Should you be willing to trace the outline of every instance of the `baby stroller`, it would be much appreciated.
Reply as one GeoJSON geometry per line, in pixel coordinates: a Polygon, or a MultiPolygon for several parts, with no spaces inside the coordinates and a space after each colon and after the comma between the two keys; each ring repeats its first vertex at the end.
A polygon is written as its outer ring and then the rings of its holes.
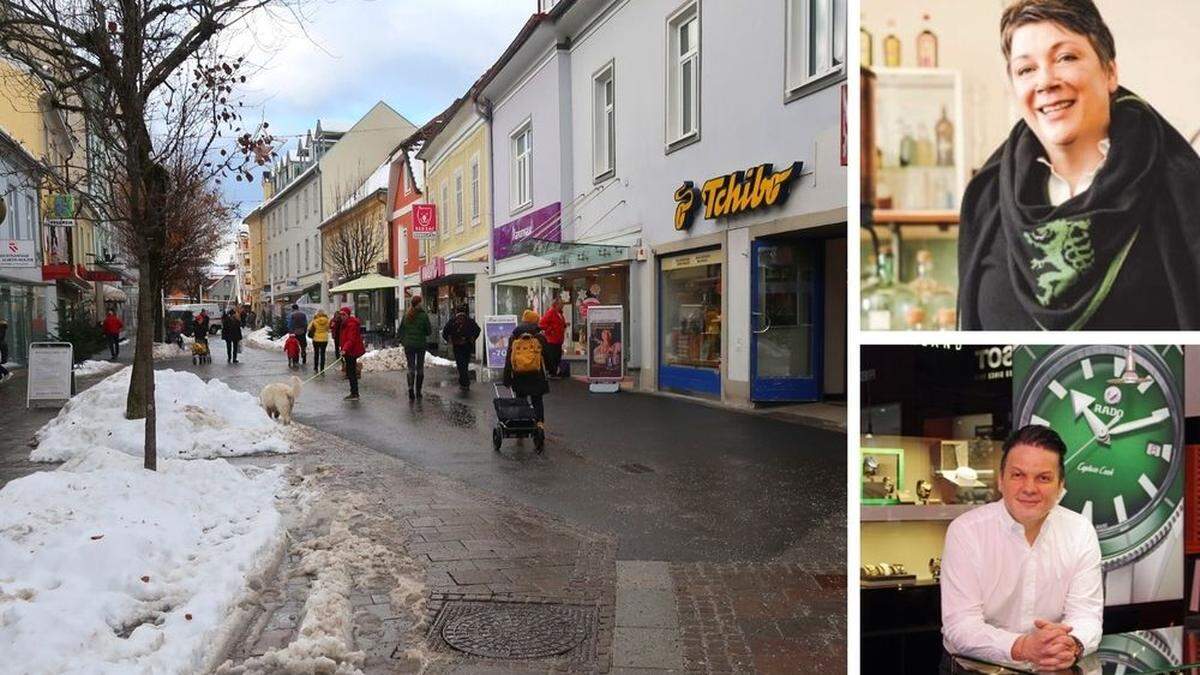
{"type": "Polygon", "coordinates": [[[192,361],[194,365],[202,363],[211,363],[211,356],[207,339],[198,335],[192,345],[192,361]]]}
{"type": "Polygon", "coordinates": [[[518,438],[533,437],[536,452],[540,454],[544,449],[544,431],[538,427],[534,408],[526,399],[515,396],[510,388],[498,384],[494,385],[495,396],[493,400],[498,422],[493,429],[492,437],[494,451],[499,452],[504,438],[518,438]]]}

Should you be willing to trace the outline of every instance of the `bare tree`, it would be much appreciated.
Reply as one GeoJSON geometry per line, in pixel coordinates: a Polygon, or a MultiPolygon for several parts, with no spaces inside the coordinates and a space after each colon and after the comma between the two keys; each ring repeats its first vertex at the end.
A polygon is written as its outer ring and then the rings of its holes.
{"type": "Polygon", "coordinates": [[[245,59],[227,54],[218,39],[245,22],[251,14],[296,0],[0,0],[0,52],[30,73],[46,92],[46,104],[62,113],[87,150],[73,154],[59,166],[50,167],[53,188],[76,194],[91,217],[128,229],[127,251],[137,263],[139,292],[135,358],[126,408],[126,418],[145,418],[145,467],[156,469],[156,423],[152,353],[154,317],[164,278],[164,262],[172,226],[170,215],[181,173],[199,175],[217,182],[229,174],[250,180],[249,165],[270,160],[272,142],[264,122],[246,130],[233,90],[245,80],[245,59]],[[222,138],[235,137],[233,151],[219,147],[222,138]],[[180,164],[188,165],[188,172],[177,171],[180,164]]]}
{"type": "Polygon", "coordinates": [[[381,207],[386,191],[376,190],[366,194],[361,185],[359,190],[352,192],[345,190],[334,191],[334,203],[343,205],[335,217],[339,224],[323,236],[323,261],[331,271],[335,285],[348,282],[374,271],[378,262],[387,258],[389,244],[381,207]]]}

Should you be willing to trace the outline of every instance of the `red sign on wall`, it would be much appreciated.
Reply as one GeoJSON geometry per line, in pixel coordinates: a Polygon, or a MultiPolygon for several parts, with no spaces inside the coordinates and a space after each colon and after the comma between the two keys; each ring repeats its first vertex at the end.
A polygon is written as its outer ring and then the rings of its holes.
{"type": "Polygon", "coordinates": [[[433,239],[437,237],[437,220],[436,205],[432,204],[414,204],[412,208],[413,216],[412,235],[414,239],[433,239]]]}
{"type": "Polygon", "coordinates": [[[432,281],[446,275],[445,258],[437,256],[432,261],[421,266],[420,273],[420,278],[422,282],[432,281]]]}

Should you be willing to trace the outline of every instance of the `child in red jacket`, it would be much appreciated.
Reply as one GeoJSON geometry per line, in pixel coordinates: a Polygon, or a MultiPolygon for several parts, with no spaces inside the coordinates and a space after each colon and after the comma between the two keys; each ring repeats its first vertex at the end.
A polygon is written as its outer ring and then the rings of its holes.
{"type": "Polygon", "coordinates": [[[299,367],[300,355],[300,348],[299,341],[293,333],[288,333],[283,346],[288,359],[290,369],[299,367]]]}

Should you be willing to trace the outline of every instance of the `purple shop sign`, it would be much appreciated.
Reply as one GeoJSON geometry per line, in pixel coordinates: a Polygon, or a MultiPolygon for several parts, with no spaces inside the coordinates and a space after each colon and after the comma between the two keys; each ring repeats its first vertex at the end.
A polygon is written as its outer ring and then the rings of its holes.
{"type": "Polygon", "coordinates": [[[531,212],[517,219],[493,229],[493,253],[496,260],[514,255],[513,245],[526,239],[535,239],[558,242],[562,241],[561,213],[561,202],[556,202],[531,212]]]}

